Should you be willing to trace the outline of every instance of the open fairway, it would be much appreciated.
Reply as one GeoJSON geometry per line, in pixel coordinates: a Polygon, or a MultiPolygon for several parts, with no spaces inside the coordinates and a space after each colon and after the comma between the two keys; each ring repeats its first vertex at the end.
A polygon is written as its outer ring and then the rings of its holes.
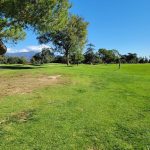
{"type": "Polygon", "coordinates": [[[117,65],[82,65],[70,67],[59,64],[47,64],[49,65],[37,66],[20,66],[10,65],[12,66],[2,65],[0,68],[0,149],[3,150],[82,150],[112,150],[137,149],[150,150],[150,64],[133,64],[123,65],[119,71],[117,65]]]}

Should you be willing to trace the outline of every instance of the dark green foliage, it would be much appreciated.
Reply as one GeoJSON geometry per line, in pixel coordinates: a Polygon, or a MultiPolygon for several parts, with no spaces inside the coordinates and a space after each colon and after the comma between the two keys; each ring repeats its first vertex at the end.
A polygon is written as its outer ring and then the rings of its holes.
{"type": "Polygon", "coordinates": [[[150,59],[149,61],[147,57],[140,57],[139,59],[138,57],[138,62],[141,63],[150,63],[150,59]]]}
{"type": "Polygon", "coordinates": [[[3,56],[0,56],[0,64],[7,64],[7,57],[3,56]]]}
{"type": "Polygon", "coordinates": [[[53,61],[55,63],[60,63],[65,64],[66,62],[66,58],[64,56],[58,55],[57,57],[56,55],[53,61]]]}
{"type": "Polygon", "coordinates": [[[54,52],[53,54],[52,49],[47,48],[43,48],[42,51],[34,55],[31,60],[31,63],[35,65],[40,64],[49,63],[53,61],[54,59],[54,52]]]}
{"type": "Polygon", "coordinates": [[[123,57],[123,61],[125,61],[127,63],[138,63],[138,58],[136,53],[128,53],[128,55],[122,55],[121,59],[121,61],[123,57]]]}
{"type": "Polygon", "coordinates": [[[98,51],[99,56],[102,60],[104,63],[116,63],[118,61],[119,55],[118,51],[113,49],[114,50],[100,49],[98,51]]]}
{"type": "Polygon", "coordinates": [[[18,61],[18,64],[26,64],[27,63],[27,59],[25,57],[21,57],[18,61]]]}
{"type": "Polygon", "coordinates": [[[95,55],[94,51],[95,49],[94,48],[95,46],[94,45],[90,43],[90,44],[87,45],[87,49],[85,53],[84,54],[84,62],[88,64],[93,64],[94,62],[95,55]]]}
{"type": "Polygon", "coordinates": [[[0,64],[26,64],[27,62],[26,58],[24,57],[12,57],[8,56],[10,57],[6,56],[0,56],[0,64]]]}
{"type": "Polygon", "coordinates": [[[99,53],[97,51],[94,56],[94,58],[93,63],[96,64],[101,64],[102,63],[102,59],[99,57],[99,53]]]}
{"type": "Polygon", "coordinates": [[[73,53],[72,53],[70,57],[70,60],[72,64],[77,64],[77,65],[81,64],[84,59],[84,57],[82,53],[78,51],[73,53]]]}
{"type": "Polygon", "coordinates": [[[98,52],[95,52],[95,46],[94,45],[90,43],[90,44],[87,45],[87,49],[85,53],[84,54],[84,61],[83,62],[87,64],[97,64],[102,63],[102,61],[100,57],[99,56],[98,52]]]}

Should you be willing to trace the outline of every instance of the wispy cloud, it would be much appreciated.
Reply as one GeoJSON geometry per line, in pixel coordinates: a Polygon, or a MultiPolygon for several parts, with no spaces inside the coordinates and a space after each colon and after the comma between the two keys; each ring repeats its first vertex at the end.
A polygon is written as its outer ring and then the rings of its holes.
{"type": "Polygon", "coordinates": [[[34,51],[35,52],[39,52],[44,48],[52,48],[50,46],[43,44],[41,45],[31,45],[26,47],[22,49],[9,48],[7,49],[7,53],[12,53],[25,52],[29,52],[34,51]]]}

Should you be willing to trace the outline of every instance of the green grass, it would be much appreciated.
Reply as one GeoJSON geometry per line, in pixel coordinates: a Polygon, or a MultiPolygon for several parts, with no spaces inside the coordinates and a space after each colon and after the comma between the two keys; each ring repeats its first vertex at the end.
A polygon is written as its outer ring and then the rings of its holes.
{"type": "Polygon", "coordinates": [[[34,67],[31,69],[24,69],[10,68],[0,69],[0,76],[10,79],[13,76],[20,74],[30,74],[34,75],[39,74],[45,74],[50,75],[61,74],[65,83],[52,85],[45,87],[40,87],[31,93],[27,93],[23,95],[19,95],[5,96],[0,99],[0,149],[3,150],[79,150],[122,150],[126,149],[130,150],[135,149],[147,150],[150,149],[150,64],[140,65],[122,65],[122,69],[118,70],[116,65],[84,65],[69,67],[60,64],[56,65],[53,64],[49,65],[45,65],[40,68],[34,67]]]}

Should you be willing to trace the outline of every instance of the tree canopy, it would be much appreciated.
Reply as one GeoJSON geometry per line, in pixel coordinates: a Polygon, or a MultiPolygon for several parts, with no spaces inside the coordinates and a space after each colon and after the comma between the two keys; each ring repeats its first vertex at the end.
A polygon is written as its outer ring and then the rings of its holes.
{"type": "MultiPolygon", "coordinates": [[[[0,2],[0,41],[5,41],[6,42],[10,40],[14,42],[16,42],[25,38],[25,33],[24,29],[30,27],[31,27],[38,33],[43,33],[49,31],[59,30],[63,28],[65,28],[64,27],[68,20],[68,9],[70,6],[68,0],[23,0],[25,1],[19,0],[3,0],[1,1],[0,2]]],[[[2,44],[4,43],[0,43],[2,45],[0,48],[1,53],[6,51],[6,48],[4,51],[4,47],[2,44]]]]}
{"type": "Polygon", "coordinates": [[[45,43],[52,42],[55,46],[57,51],[61,52],[62,53],[66,56],[67,64],[68,66],[69,64],[69,58],[71,54],[76,52],[78,53],[82,51],[84,46],[86,42],[87,33],[87,29],[88,23],[83,20],[84,19],[80,17],[75,15],[70,15],[69,20],[65,28],[61,30],[54,32],[52,32],[50,31],[45,34],[41,35],[38,39],[39,39],[40,43],[45,43]]]}

